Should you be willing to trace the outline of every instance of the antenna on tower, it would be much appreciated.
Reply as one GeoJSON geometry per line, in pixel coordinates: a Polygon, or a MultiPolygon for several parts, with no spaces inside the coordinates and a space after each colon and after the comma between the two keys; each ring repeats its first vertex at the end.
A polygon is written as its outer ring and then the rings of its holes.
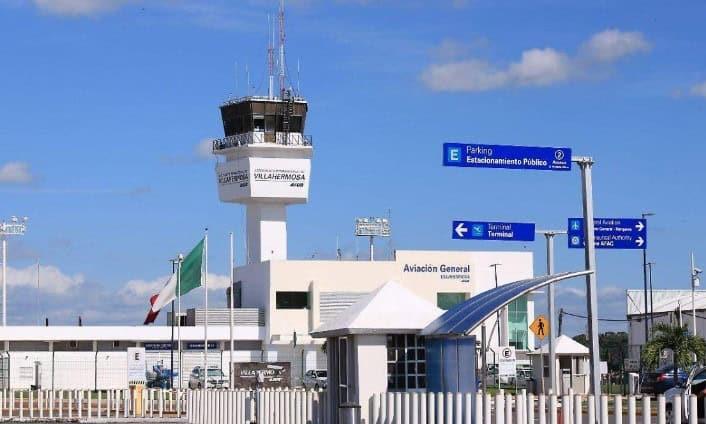
{"type": "Polygon", "coordinates": [[[301,93],[300,86],[300,61],[298,57],[297,62],[297,95],[301,95],[298,93],[301,93]]]}
{"type": "Polygon", "coordinates": [[[280,0],[279,13],[278,12],[279,17],[278,22],[279,20],[279,85],[280,95],[283,99],[286,89],[286,75],[285,68],[286,70],[285,57],[285,42],[286,38],[285,33],[285,23],[284,0],[280,0]]]}
{"type": "Polygon", "coordinates": [[[268,13],[268,47],[267,51],[268,69],[268,78],[269,82],[268,89],[268,98],[273,99],[274,97],[274,39],[275,37],[274,30],[275,32],[273,18],[268,13]]]}
{"type": "Polygon", "coordinates": [[[238,63],[236,60],[235,65],[235,89],[236,97],[238,94],[238,78],[239,76],[238,63]]]}
{"type": "Polygon", "coordinates": [[[246,79],[246,95],[249,96],[250,94],[250,76],[248,64],[245,65],[246,79]]]}

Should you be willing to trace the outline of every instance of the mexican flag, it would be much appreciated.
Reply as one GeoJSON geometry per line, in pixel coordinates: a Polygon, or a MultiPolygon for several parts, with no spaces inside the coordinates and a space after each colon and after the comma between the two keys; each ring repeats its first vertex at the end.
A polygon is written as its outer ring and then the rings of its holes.
{"type": "Polygon", "coordinates": [[[176,272],[172,275],[159,293],[151,296],[150,301],[151,306],[144,323],[146,325],[155,321],[160,310],[167,305],[177,297],[177,290],[179,296],[186,294],[195,288],[201,286],[203,281],[203,269],[204,239],[202,239],[183,260],[181,264],[179,279],[176,272]]]}

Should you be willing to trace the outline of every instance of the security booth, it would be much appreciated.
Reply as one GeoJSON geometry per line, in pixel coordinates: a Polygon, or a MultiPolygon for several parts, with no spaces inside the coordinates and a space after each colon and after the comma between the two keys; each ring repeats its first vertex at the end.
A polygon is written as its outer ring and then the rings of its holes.
{"type": "MultiPolygon", "coordinates": [[[[556,355],[555,368],[558,380],[556,385],[559,395],[568,395],[571,388],[575,394],[588,394],[590,383],[589,376],[590,372],[589,353],[589,349],[585,346],[565,335],[561,335],[555,339],[554,343],[556,355]]],[[[546,344],[535,351],[528,354],[531,359],[533,378],[537,381],[548,381],[550,377],[549,368],[550,364],[549,357],[549,349],[548,344],[546,344]]]]}
{"type": "Polygon", "coordinates": [[[425,391],[427,386],[427,356],[425,338],[419,335],[421,329],[440,315],[444,311],[391,280],[362,298],[330,321],[323,324],[311,333],[312,337],[325,338],[328,361],[327,408],[328,422],[347,423],[368,423],[369,405],[374,394],[392,391],[425,391]]]}

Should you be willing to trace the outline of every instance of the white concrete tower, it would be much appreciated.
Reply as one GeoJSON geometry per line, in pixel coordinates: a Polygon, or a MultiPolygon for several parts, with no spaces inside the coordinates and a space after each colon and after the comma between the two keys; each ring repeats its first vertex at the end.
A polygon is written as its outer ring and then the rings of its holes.
{"type": "Polygon", "coordinates": [[[216,165],[220,201],[238,203],[246,205],[247,223],[247,249],[249,262],[287,259],[287,206],[291,204],[307,203],[312,152],[311,138],[303,134],[308,106],[304,99],[291,95],[289,90],[284,90],[282,98],[270,96],[251,96],[226,102],[220,106],[224,129],[226,137],[213,141],[213,153],[225,157],[225,161],[216,165]]]}

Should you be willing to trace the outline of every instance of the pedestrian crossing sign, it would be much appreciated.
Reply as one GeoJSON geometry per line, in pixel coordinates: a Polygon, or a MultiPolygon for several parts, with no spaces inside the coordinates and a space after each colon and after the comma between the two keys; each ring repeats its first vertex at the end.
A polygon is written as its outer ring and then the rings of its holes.
{"type": "Polygon", "coordinates": [[[542,341],[549,333],[549,322],[544,315],[539,315],[532,323],[528,328],[542,341]]]}

